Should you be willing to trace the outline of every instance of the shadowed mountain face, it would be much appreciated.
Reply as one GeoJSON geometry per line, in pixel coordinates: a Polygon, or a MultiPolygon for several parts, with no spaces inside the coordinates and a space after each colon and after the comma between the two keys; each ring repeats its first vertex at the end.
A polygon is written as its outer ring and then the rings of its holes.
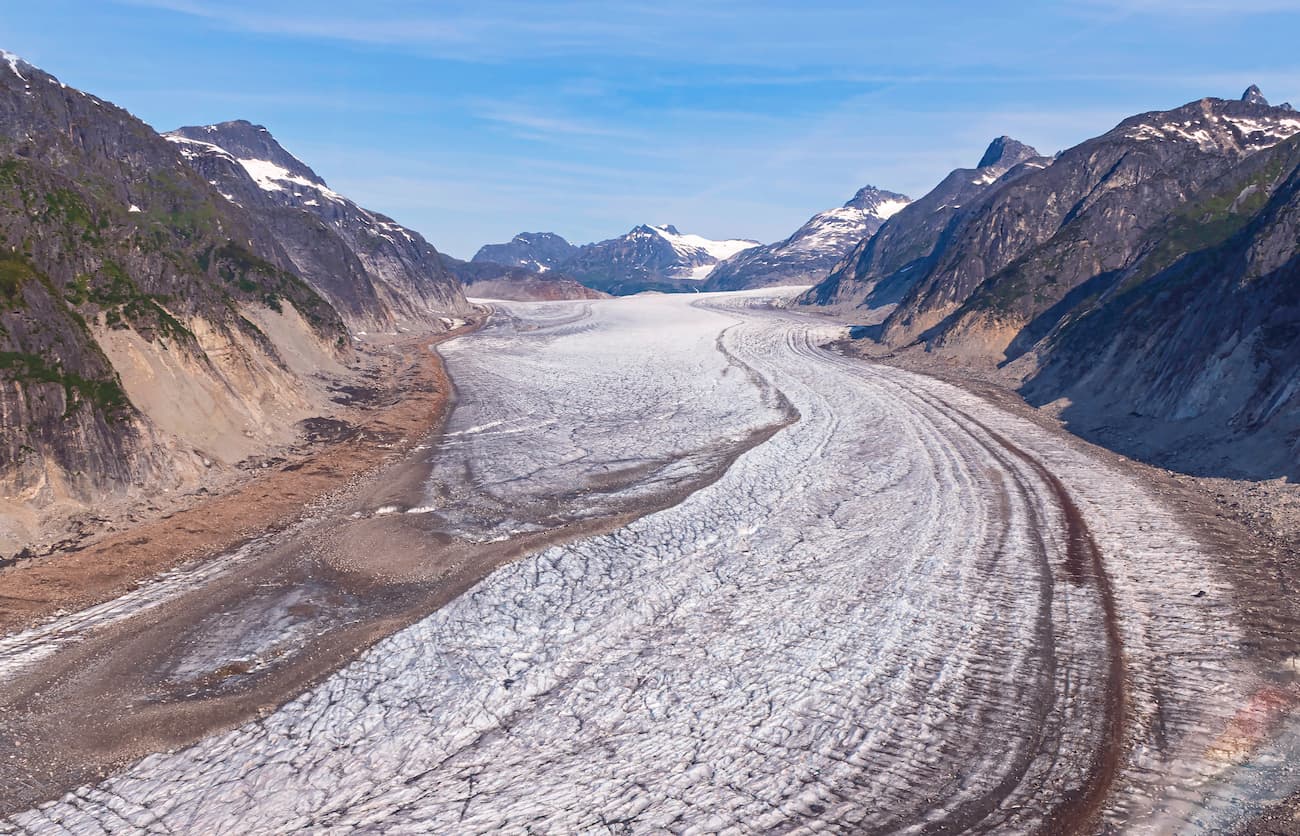
{"type": "Polygon", "coordinates": [[[331,300],[356,330],[391,330],[398,325],[410,328],[427,327],[448,314],[462,313],[468,309],[455,279],[447,272],[436,250],[422,237],[385,216],[366,210],[329,188],[313,170],[283,149],[266,129],[241,120],[207,126],[181,128],[168,134],[189,163],[231,200],[255,215],[273,232],[302,276],[331,300]]]}
{"type": "Polygon", "coordinates": [[[1206,187],[1142,242],[1142,256],[1093,298],[1073,307],[1036,347],[1041,358],[1023,387],[1027,398],[1038,405],[1060,400],[1061,415],[1075,431],[1121,451],[1193,473],[1253,477],[1300,476],[1300,242],[1300,136],[1250,156],[1206,187]]]}
{"type": "Polygon", "coordinates": [[[1172,110],[1142,114],[1049,160],[1030,158],[1019,144],[999,139],[982,163],[1008,153],[1023,160],[1003,173],[954,172],[935,191],[901,211],[803,301],[859,310],[874,337],[893,349],[916,346],[968,362],[1003,365],[1036,404],[1060,401],[1064,416],[1078,431],[1128,452],[1197,473],[1259,476],[1297,473],[1295,435],[1300,428],[1291,384],[1300,374],[1293,332],[1296,238],[1293,189],[1300,118],[1288,105],[1272,107],[1254,86],[1238,100],[1203,99],[1172,110]]]}
{"type": "Polygon", "coordinates": [[[818,213],[786,239],[777,243],[749,249],[719,264],[709,275],[705,283],[708,290],[736,290],[769,286],[807,284],[821,281],[858,243],[874,234],[886,220],[905,207],[911,201],[907,196],[866,186],[841,207],[818,213]]]}

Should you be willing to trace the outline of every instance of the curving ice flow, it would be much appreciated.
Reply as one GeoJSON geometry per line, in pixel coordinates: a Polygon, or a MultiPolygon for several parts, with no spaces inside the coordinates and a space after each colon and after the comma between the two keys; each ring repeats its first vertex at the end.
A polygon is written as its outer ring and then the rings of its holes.
{"type": "Polygon", "coordinates": [[[441,347],[456,380],[458,401],[433,462],[425,500],[414,510],[434,517],[434,527],[466,540],[489,541],[628,510],[711,475],[753,435],[789,420],[789,407],[774,390],[718,346],[720,334],[734,320],[716,312],[683,305],[672,297],[647,297],[632,305],[596,305],[589,303],[515,303],[493,315],[486,328],[469,339],[450,342],[441,347]]]}
{"type": "Polygon", "coordinates": [[[839,331],[758,307],[762,295],[640,298],[505,309],[520,340],[535,332],[533,357],[494,364],[475,359],[473,338],[447,356],[468,411],[449,429],[447,462],[461,461],[456,440],[479,439],[501,476],[493,503],[531,497],[529,460],[560,482],[581,483],[585,472],[574,448],[659,463],[674,451],[706,448],[712,438],[768,424],[779,406],[765,387],[784,393],[800,418],[734,461],[718,480],[614,532],[553,548],[505,567],[445,608],[389,639],[271,716],[176,753],[151,756],[106,782],[17,817],[13,823],[37,832],[129,830],[200,832],[375,829],[420,832],[1025,832],[1095,826],[1095,814],[1131,832],[1215,832],[1259,799],[1237,789],[1250,768],[1269,775],[1269,743],[1231,732],[1260,687],[1242,654],[1224,590],[1197,544],[1148,491],[1062,437],[948,385],[892,368],[843,359],[820,346],[839,331]],[[598,439],[536,420],[550,402],[626,419],[594,427],[598,439]],[[659,388],[619,376],[649,358],[689,397],[649,408],[638,399],[659,388]],[[677,371],[711,366],[737,376],[734,391],[677,371]],[[518,421],[488,405],[494,398],[521,403],[518,421]],[[738,403],[761,417],[738,422],[738,403]]]}

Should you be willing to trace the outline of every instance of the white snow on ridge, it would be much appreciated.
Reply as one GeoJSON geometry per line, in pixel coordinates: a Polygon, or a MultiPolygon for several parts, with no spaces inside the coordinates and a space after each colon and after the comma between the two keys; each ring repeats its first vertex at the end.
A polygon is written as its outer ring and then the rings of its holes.
{"type": "Polygon", "coordinates": [[[28,64],[22,58],[13,53],[0,49],[0,60],[4,60],[8,65],[13,73],[21,80],[25,82],[28,80],[22,74],[19,69],[19,64],[28,64]]]}
{"type": "Polygon", "coordinates": [[[174,134],[163,134],[164,138],[177,146],[180,153],[188,159],[200,156],[216,156],[221,157],[233,163],[238,161],[234,156],[221,147],[214,144],[174,134]]]}
{"type": "Polygon", "coordinates": [[[286,191],[286,184],[310,189],[326,198],[340,203],[347,202],[347,199],[322,184],[293,173],[270,161],[253,159],[237,159],[238,162],[264,191],[286,191]]]}
{"type": "Polygon", "coordinates": [[[655,232],[671,244],[676,251],[685,258],[696,257],[701,252],[717,261],[721,261],[753,247],[760,246],[758,242],[736,239],[715,240],[692,234],[673,233],[663,225],[651,227],[655,232]]]}
{"type": "Polygon", "coordinates": [[[908,205],[910,201],[902,200],[888,200],[880,202],[869,212],[882,220],[886,220],[908,205]]]}
{"type": "Polygon", "coordinates": [[[1181,122],[1147,123],[1137,124],[1126,133],[1129,138],[1141,141],[1157,140],[1190,142],[1203,149],[1212,149],[1228,143],[1235,147],[1243,137],[1247,148],[1258,149],[1270,147],[1300,132],[1300,118],[1288,117],[1263,118],[1259,119],[1227,115],[1221,116],[1210,114],[1199,120],[1185,120],[1181,122]],[[1238,131],[1242,137],[1234,136],[1231,131],[1224,131],[1225,127],[1238,131]]]}

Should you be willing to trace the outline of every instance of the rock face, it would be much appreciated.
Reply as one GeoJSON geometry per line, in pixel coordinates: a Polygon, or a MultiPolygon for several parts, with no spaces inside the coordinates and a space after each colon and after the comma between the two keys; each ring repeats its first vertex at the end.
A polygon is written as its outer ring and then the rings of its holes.
{"type": "Polygon", "coordinates": [[[501,265],[526,268],[540,273],[557,268],[576,254],[578,249],[556,233],[544,232],[531,233],[526,232],[516,235],[509,243],[484,245],[470,261],[493,263],[501,265]]]}
{"type": "Polygon", "coordinates": [[[607,298],[609,294],[587,287],[571,277],[554,270],[537,271],[520,266],[505,265],[483,260],[465,262],[443,254],[442,259],[446,269],[461,282],[467,295],[490,299],[521,301],[548,301],[607,298]]]}
{"type": "Polygon", "coordinates": [[[907,196],[866,186],[841,207],[818,213],[786,239],[778,243],[751,248],[724,261],[712,270],[705,282],[705,289],[723,291],[782,285],[800,285],[820,282],[857,244],[873,235],[882,224],[910,202],[907,196]]]}
{"type": "MultiPolygon", "coordinates": [[[[841,301],[872,307],[898,302],[884,321],[881,336],[888,345],[903,346],[919,339],[935,349],[997,361],[1015,357],[1044,334],[1078,299],[1098,293],[1140,254],[1139,246],[1152,228],[1209,182],[1243,158],[1300,131],[1300,120],[1294,113],[1262,104],[1249,93],[1241,100],[1202,99],[1171,111],[1146,113],[1127,119],[1110,132],[1061,153],[1050,165],[1029,158],[999,176],[997,168],[970,179],[976,194],[928,196],[899,213],[867,244],[848,281],[831,293],[836,276],[809,294],[818,303],[841,301]],[[927,229],[918,248],[912,240],[897,240],[896,230],[931,207],[939,214],[922,222],[927,229]]],[[[1015,159],[1027,153],[1022,146],[1002,143],[1015,159]]],[[[952,185],[952,175],[936,192],[952,185]]]]}
{"type": "Polygon", "coordinates": [[[446,270],[436,249],[415,232],[378,213],[368,211],[329,188],[313,170],[282,148],[266,128],[242,120],[200,127],[183,127],[167,134],[189,163],[227,198],[252,213],[272,231],[300,274],[332,302],[354,330],[392,331],[396,327],[427,329],[449,314],[463,314],[468,308],[457,282],[446,270]]]}
{"type": "Polygon", "coordinates": [[[1142,255],[1093,300],[1075,307],[1035,348],[1036,360],[1022,390],[1035,405],[1055,402],[1073,430],[1121,451],[1193,473],[1253,477],[1300,476],[1300,140],[1298,136],[1249,157],[1205,187],[1142,242],[1142,255]]]}
{"type": "Polygon", "coordinates": [[[278,153],[273,140],[243,123],[240,137],[223,137],[237,152],[208,154],[213,162],[194,166],[179,152],[194,143],[168,141],[123,109],[72,88],[6,52],[0,62],[0,559],[32,532],[25,524],[54,506],[103,501],[108,495],[191,484],[206,468],[227,466],[293,436],[295,423],[327,403],[321,373],[340,372],[352,349],[344,319],[367,322],[464,309],[463,295],[421,239],[410,240],[368,213],[362,225],[355,205],[342,200],[320,207],[319,224],[291,203],[326,187],[302,164],[278,153]],[[266,157],[268,184],[288,176],[279,210],[261,200],[274,190],[239,180],[230,159],[235,153],[266,157]],[[307,246],[318,246],[318,255],[303,258],[307,246]]]}

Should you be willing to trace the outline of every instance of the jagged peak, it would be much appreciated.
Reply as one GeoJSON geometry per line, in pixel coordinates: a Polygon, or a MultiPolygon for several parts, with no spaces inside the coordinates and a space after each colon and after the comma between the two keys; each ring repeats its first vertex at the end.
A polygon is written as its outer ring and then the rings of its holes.
{"type": "Polygon", "coordinates": [[[514,235],[513,241],[521,243],[532,243],[540,241],[551,241],[568,244],[567,240],[558,234],[553,232],[522,232],[514,235]]]}
{"type": "Polygon", "coordinates": [[[1040,156],[1036,149],[1009,136],[1003,135],[993,140],[978,163],[977,168],[983,168],[996,165],[1002,165],[1008,168],[1033,157],[1040,156]]]}
{"type": "Polygon", "coordinates": [[[1258,86],[1251,84],[1244,92],[1241,97],[1241,101],[1250,104],[1268,107],[1269,103],[1262,93],[1258,86]]]}
{"type": "Polygon", "coordinates": [[[326,186],[326,182],[308,166],[284,148],[265,126],[253,123],[243,118],[207,125],[182,127],[168,133],[167,136],[176,136],[209,143],[226,151],[241,161],[258,161],[270,163],[296,177],[302,178],[322,187],[326,186]]]}

